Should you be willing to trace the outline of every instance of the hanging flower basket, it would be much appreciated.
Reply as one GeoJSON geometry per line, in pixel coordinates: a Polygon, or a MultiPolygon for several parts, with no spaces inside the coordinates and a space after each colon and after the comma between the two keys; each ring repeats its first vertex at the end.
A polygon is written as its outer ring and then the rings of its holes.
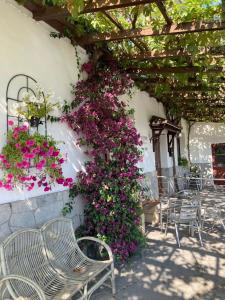
{"type": "Polygon", "coordinates": [[[9,121],[9,126],[11,126],[7,136],[7,144],[4,146],[0,155],[0,168],[3,172],[3,177],[0,181],[0,186],[8,190],[12,190],[17,187],[21,186],[29,191],[33,189],[35,185],[40,188],[42,187],[46,192],[50,190],[55,183],[70,187],[73,181],[72,178],[64,178],[62,170],[62,165],[65,161],[65,159],[57,146],[59,144],[51,137],[47,137],[37,133],[30,134],[28,126],[24,125],[15,127],[12,121],[9,121]]]}

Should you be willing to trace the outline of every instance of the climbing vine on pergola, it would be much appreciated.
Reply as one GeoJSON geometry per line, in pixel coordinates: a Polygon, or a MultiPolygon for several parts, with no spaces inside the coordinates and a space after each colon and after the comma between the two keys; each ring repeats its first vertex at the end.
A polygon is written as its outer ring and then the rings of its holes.
{"type": "Polygon", "coordinates": [[[92,1],[76,0],[44,0],[45,7],[42,0],[26,1],[25,6],[33,12],[35,19],[45,21],[62,33],[69,35],[73,42],[77,43],[89,50],[101,49],[105,61],[115,60],[125,71],[129,72],[139,87],[154,96],[165,105],[169,113],[188,120],[201,121],[225,121],[225,95],[224,91],[225,83],[225,19],[225,0],[185,0],[181,1],[163,0],[97,0],[92,1]]]}

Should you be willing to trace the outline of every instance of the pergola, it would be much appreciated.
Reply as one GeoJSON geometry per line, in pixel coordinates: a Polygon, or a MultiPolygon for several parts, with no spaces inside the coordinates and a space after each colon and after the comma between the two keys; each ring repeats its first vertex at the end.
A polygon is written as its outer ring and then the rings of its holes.
{"type": "MultiPolygon", "coordinates": [[[[69,19],[70,13],[67,9],[54,6],[43,6],[40,1],[27,1],[24,5],[32,12],[35,19],[45,21],[64,35],[66,28],[70,32],[69,36],[74,44],[78,44],[88,50],[97,48],[102,50],[105,60],[115,60],[125,71],[129,72],[139,87],[154,96],[165,105],[168,115],[175,115],[179,118],[183,117],[190,121],[212,121],[216,122],[223,121],[225,117],[225,95],[224,90],[225,78],[224,74],[225,68],[225,45],[224,36],[225,30],[224,11],[222,10],[220,19],[216,17],[211,21],[199,20],[193,20],[189,22],[174,23],[168,10],[167,0],[95,0],[87,2],[81,14],[99,14],[109,22],[109,30],[102,32],[86,33],[80,37],[74,32],[75,25],[69,19]],[[158,10],[163,18],[157,26],[145,27],[137,26],[138,10],[133,19],[129,21],[130,25],[125,28],[116,17],[115,11],[123,15],[127,10],[135,7],[140,8],[154,5],[158,10]],[[215,45],[209,41],[204,45],[198,42],[198,36],[211,33],[218,36],[220,41],[219,45],[215,45]],[[163,50],[150,49],[149,38],[156,38],[159,43],[162,37],[169,39],[161,41],[166,45],[163,50]],[[196,39],[196,43],[199,47],[193,51],[185,41],[191,36],[196,39]],[[134,50],[127,53],[124,49],[128,45],[132,45],[134,50]],[[183,47],[179,42],[184,37],[183,47]],[[123,51],[113,51],[119,47],[123,51]],[[186,76],[184,81],[181,77],[186,76]]],[[[225,6],[222,0],[221,7],[225,6]]]]}

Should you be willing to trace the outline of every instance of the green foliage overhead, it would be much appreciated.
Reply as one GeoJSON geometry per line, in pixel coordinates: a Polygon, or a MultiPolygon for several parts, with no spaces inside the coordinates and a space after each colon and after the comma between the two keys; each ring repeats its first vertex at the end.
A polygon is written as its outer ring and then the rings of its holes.
{"type": "MultiPolygon", "coordinates": [[[[158,74],[159,79],[166,78],[166,82],[154,85],[150,90],[154,90],[154,94],[159,100],[164,101],[164,95],[168,91],[167,101],[170,97],[170,91],[177,87],[188,86],[190,78],[195,79],[198,84],[210,87],[215,85],[213,81],[217,78],[222,80],[218,87],[220,88],[213,95],[221,98],[221,88],[224,84],[224,73],[205,73],[204,70],[215,66],[220,67],[225,65],[225,30],[219,31],[194,33],[175,35],[148,37],[137,39],[135,43],[129,39],[115,42],[101,43],[97,43],[96,46],[109,50],[121,66],[126,69],[130,66],[141,67],[170,67],[195,66],[200,67],[203,71],[195,74],[189,74],[185,73],[179,74],[158,74]],[[191,54],[189,57],[178,57],[140,61],[129,58],[141,52],[137,45],[138,43],[145,47],[146,51],[159,51],[184,50],[191,54]]],[[[164,1],[167,13],[173,23],[177,23],[196,21],[217,22],[225,20],[224,4],[225,0],[184,0],[180,1],[166,0],[164,1]]],[[[68,9],[71,13],[69,20],[74,26],[77,36],[115,31],[119,31],[118,27],[111,22],[103,12],[84,14],[81,13],[85,6],[85,0],[43,0],[44,5],[56,5],[68,9]]],[[[156,29],[160,29],[167,24],[156,3],[148,4],[119,9],[112,10],[108,12],[120,25],[123,29],[142,28],[150,27],[156,29]]],[[[171,100],[166,103],[171,107],[176,106],[175,110],[183,112],[183,108],[178,106],[177,102],[171,100]]],[[[138,84],[145,90],[149,90],[149,85],[143,82],[138,84]]],[[[155,73],[146,75],[147,80],[152,77],[155,78],[155,73]]],[[[209,119],[213,117],[210,114],[209,119]]]]}

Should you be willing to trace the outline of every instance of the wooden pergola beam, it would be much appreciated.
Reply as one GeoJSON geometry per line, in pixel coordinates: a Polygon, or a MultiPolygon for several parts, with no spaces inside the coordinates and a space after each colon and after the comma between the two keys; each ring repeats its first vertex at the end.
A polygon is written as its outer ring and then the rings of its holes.
{"type": "Polygon", "coordinates": [[[193,92],[198,91],[202,92],[215,91],[219,91],[219,87],[207,87],[200,85],[198,86],[191,86],[175,87],[177,86],[170,87],[173,89],[177,91],[178,92],[182,91],[183,92],[193,92]]]}
{"type": "Polygon", "coordinates": [[[124,8],[134,6],[149,4],[156,2],[156,0],[93,0],[88,2],[82,13],[91,13],[95,12],[111,10],[120,8],[124,8]]]}
{"type": "Polygon", "coordinates": [[[103,41],[107,42],[112,41],[117,41],[125,39],[146,37],[149,36],[154,37],[152,36],[172,35],[176,35],[189,33],[193,33],[211,31],[216,31],[225,30],[225,22],[205,22],[202,21],[198,22],[190,22],[182,23],[178,24],[166,25],[160,30],[155,30],[152,28],[134,29],[126,30],[119,32],[109,32],[100,34],[84,36],[84,37],[80,39],[80,43],[85,45],[86,44],[90,44],[103,41]]]}
{"type": "MultiPolygon", "coordinates": [[[[140,81],[146,84],[153,84],[168,83],[168,85],[172,85],[178,83],[178,81],[174,79],[175,80],[170,80],[172,79],[164,76],[160,77],[162,75],[146,74],[141,74],[131,73],[130,75],[132,78],[133,79],[137,81],[140,81]],[[153,77],[151,76],[148,75],[153,75],[153,77]]],[[[225,84],[225,78],[213,76],[210,81],[207,81],[211,84],[218,84],[220,83],[221,85],[225,84]]],[[[188,83],[189,83],[193,86],[194,84],[198,85],[202,84],[202,81],[195,78],[189,77],[188,79],[188,83]]]]}
{"type": "Polygon", "coordinates": [[[206,101],[199,101],[193,100],[191,101],[187,101],[177,102],[173,102],[180,107],[184,107],[189,106],[194,104],[192,103],[199,103],[197,104],[207,105],[211,107],[219,105],[218,106],[224,107],[225,106],[225,102],[221,103],[210,101],[212,102],[206,101]]]}
{"type": "Polygon", "coordinates": [[[144,60],[148,60],[161,59],[168,58],[183,57],[192,55],[189,52],[181,50],[174,50],[160,51],[154,50],[156,51],[147,51],[147,52],[134,55],[128,57],[126,56],[121,56],[122,59],[136,60],[140,61],[144,60]]]}
{"type": "Polygon", "coordinates": [[[163,1],[159,0],[157,0],[156,3],[157,6],[164,18],[167,24],[170,25],[173,23],[171,18],[168,16],[167,11],[164,5],[163,1]]]}
{"type": "Polygon", "coordinates": [[[51,7],[44,7],[44,9],[38,10],[35,12],[33,14],[34,19],[38,21],[42,20],[44,21],[60,19],[65,19],[65,18],[70,16],[70,14],[68,10],[60,8],[60,7],[53,6],[51,7]]]}
{"type": "MultiPolygon", "coordinates": [[[[154,2],[158,0],[96,0],[92,1],[88,1],[83,11],[82,10],[82,14],[103,11],[111,10],[115,9],[128,7],[141,5],[154,3],[154,2]]],[[[65,18],[69,16],[70,14],[68,10],[67,9],[63,9],[59,7],[54,6],[52,7],[45,7],[45,9],[37,11],[34,16],[35,20],[47,20],[61,18],[65,18]]]]}
{"type": "MultiPolygon", "coordinates": [[[[108,12],[104,11],[103,13],[105,17],[121,31],[125,30],[124,29],[122,25],[118,22],[114,16],[113,16],[108,12]]],[[[137,41],[134,39],[130,39],[137,48],[142,52],[144,52],[146,49],[146,47],[142,41],[137,41]]]]}
{"type": "Polygon", "coordinates": [[[208,101],[218,101],[220,98],[223,99],[224,95],[215,99],[207,95],[207,93],[210,93],[210,91],[208,92],[179,92],[173,91],[170,93],[166,94],[162,94],[160,98],[161,99],[164,101],[167,101],[167,99],[171,99],[171,101],[177,101],[179,102],[186,101],[186,99],[191,99],[191,98],[196,100],[197,101],[202,100],[200,99],[205,99],[206,103],[208,101]],[[177,100],[180,99],[180,101],[177,100]]]}
{"type": "Polygon", "coordinates": [[[225,98],[220,98],[218,101],[218,98],[204,98],[206,97],[198,98],[193,97],[187,98],[176,98],[170,97],[170,100],[175,102],[178,103],[182,103],[183,101],[188,102],[197,102],[201,101],[207,103],[219,103],[219,101],[221,101],[225,103],[225,98]]]}
{"type": "MultiPolygon", "coordinates": [[[[221,105],[222,104],[218,105],[208,105],[206,109],[205,107],[205,111],[207,108],[212,110],[215,109],[220,109],[224,108],[223,109],[225,108],[225,104],[221,105]]],[[[192,108],[193,107],[194,110],[195,108],[195,106],[194,108],[192,103],[192,105],[189,105],[183,104],[182,107],[184,110],[187,110],[192,108]]]]}
{"type": "Polygon", "coordinates": [[[140,74],[157,73],[161,74],[168,73],[201,73],[199,72],[208,73],[218,73],[225,72],[225,67],[219,67],[205,68],[194,66],[188,67],[190,66],[184,66],[180,67],[149,67],[143,68],[133,67],[128,69],[129,72],[132,73],[140,74]]]}
{"type": "MultiPolygon", "coordinates": [[[[139,61],[148,60],[161,59],[170,58],[185,57],[189,57],[193,56],[193,54],[187,51],[183,50],[174,50],[160,51],[154,50],[156,51],[148,51],[144,53],[141,53],[133,55],[128,57],[124,55],[125,56],[121,56],[121,59],[137,60],[139,61]]],[[[225,57],[225,53],[217,54],[212,54],[209,52],[202,51],[197,54],[199,55],[206,55],[207,53],[212,55],[213,57],[217,58],[221,58],[225,57]]]]}

